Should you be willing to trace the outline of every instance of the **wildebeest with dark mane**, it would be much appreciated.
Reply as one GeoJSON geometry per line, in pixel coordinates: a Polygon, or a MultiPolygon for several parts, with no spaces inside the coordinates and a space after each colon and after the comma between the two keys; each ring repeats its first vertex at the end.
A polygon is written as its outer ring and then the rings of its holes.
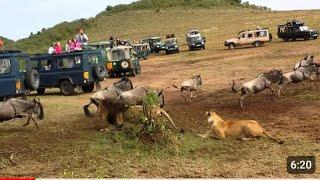
{"type": "Polygon", "coordinates": [[[236,89],[235,86],[235,81],[233,81],[232,90],[234,92],[236,92],[241,91],[241,95],[239,97],[240,106],[243,110],[243,100],[248,96],[251,94],[255,94],[260,92],[266,89],[269,89],[272,93],[272,99],[275,95],[275,93],[273,89],[272,88],[272,84],[277,83],[279,83],[278,84],[282,82],[282,70],[277,70],[275,69],[268,72],[263,73],[258,76],[254,80],[244,83],[240,88],[236,89]]]}
{"type": "Polygon", "coordinates": [[[113,101],[117,99],[120,94],[126,91],[133,89],[133,85],[131,80],[125,77],[126,78],[123,78],[119,81],[110,86],[105,89],[101,91],[99,91],[93,94],[90,99],[90,103],[86,105],[83,107],[85,115],[89,117],[92,116],[89,110],[89,106],[92,104],[93,104],[97,107],[99,106],[99,102],[100,102],[107,99],[113,101]]]}
{"type": "Polygon", "coordinates": [[[23,125],[25,126],[29,125],[31,119],[33,121],[37,129],[39,129],[36,119],[42,120],[44,117],[43,107],[40,101],[35,99],[32,101],[23,100],[21,99],[12,98],[8,100],[0,103],[0,122],[8,121],[17,118],[28,118],[26,123],[23,125]]]}

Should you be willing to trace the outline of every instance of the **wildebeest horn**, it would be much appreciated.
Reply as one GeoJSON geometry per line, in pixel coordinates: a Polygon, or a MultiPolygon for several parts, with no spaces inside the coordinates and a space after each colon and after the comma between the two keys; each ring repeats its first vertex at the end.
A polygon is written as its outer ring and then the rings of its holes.
{"type": "Polygon", "coordinates": [[[160,112],[165,115],[167,119],[168,119],[175,129],[178,129],[172,119],[167,112],[162,109],[160,109],[160,112]]]}

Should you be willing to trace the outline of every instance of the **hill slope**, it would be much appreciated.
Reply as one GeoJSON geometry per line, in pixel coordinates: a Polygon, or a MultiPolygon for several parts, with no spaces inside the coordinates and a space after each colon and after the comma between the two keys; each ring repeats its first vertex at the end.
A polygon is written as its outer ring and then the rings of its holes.
{"type": "Polygon", "coordinates": [[[111,34],[112,35],[122,37],[139,39],[147,35],[153,35],[164,36],[164,33],[174,32],[185,33],[186,30],[192,27],[205,27],[207,23],[203,20],[210,20],[209,16],[213,15],[217,15],[227,9],[232,11],[236,10],[240,10],[247,8],[258,10],[267,8],[246,4],[247,3],[241,4],[241,0],[142,0],[126,5],[118,5],[114,7],[108,6],[105,11],[101,12],[94,18],[86,19],[82,19],[68,23],[68,22],[61,23],[51,28],[43,29],[37,33],[32,35],[28,38],[20,40],[15,43],[15,48],[32,53],[46,50],[51,43],[57,41],[62,41],[62,45],[68,39],[73,37],[76,33],[78,28],[82,27],[82,28],[86,29],[91,41],[107,40],[111,34]],[[187,23],[183,17],[189,18],[191,19],[190,24],[187,23]],[[204,17],[208,11],[209,12],[208,16],[204,17]]]}

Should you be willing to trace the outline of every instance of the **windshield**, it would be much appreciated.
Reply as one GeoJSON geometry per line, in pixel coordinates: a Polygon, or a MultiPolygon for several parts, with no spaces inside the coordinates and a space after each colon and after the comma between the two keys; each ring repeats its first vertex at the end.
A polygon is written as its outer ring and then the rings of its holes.
{"type": "Polygon", "coordinates": [[[302,26],[298,28],[301,30],[299,31],[306,31],[310,29],[306,26],[302,26]]]}
{"type": "Polygon", "coordinates": [[[156,43],[160,43],[161,41],[160,37],[159,39],[152,39],[151,42],[156,43]]]}
{"type": "Polygon", "coordinates": [[[116,50],[112,50],[107,53],[108,55],[108,59],[111,61],[118,61],[126,59],[130,59],[130,51],[128,48],[127,50],[121,49],[114,49],[116,50]]]}
{"type": "Polygon", "coordinates": [[[197,42],[202,40],[202,37],[200,36],[194,36],[196,37],[191,37],[190,40],[190,42],[197,42]]]}
{"type": "Polygon", "coordinates": [[[10,59],[0,59],[0,75],[5,74],[11,73],[9,72],[11,71],[10,64],[10,59]]]}
{"type": "Polygon", "coordinates": [[[176,41],[174,40],[168,40],[164,43],[167,45],[176,45],[176,41]]]}

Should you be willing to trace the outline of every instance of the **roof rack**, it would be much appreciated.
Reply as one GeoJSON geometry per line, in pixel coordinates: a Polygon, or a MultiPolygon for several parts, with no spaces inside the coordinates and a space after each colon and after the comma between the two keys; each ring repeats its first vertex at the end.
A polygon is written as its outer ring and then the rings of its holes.
{"type": "Polygon", "coordinates": [[[1,51],[0,49],[0,54],[8,54],[17,53],[21,53],[21,51],[15,50],[7,50],[1,51]]]}

